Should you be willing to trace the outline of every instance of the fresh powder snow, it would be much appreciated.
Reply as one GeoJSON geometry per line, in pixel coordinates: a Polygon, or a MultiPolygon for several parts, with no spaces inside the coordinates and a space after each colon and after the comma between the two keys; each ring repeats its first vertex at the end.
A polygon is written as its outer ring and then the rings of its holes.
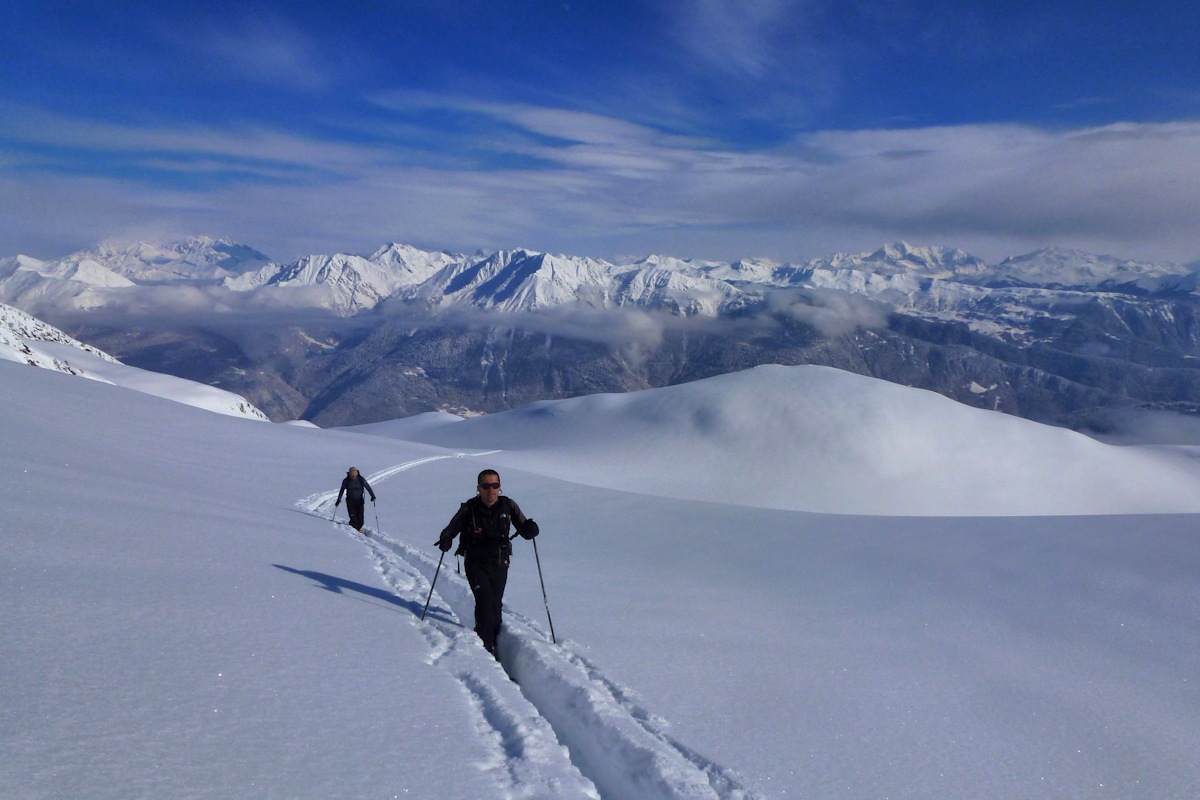
{"type": "Polygon", "coordinates": [[[0,360],[0,704],[0,785],[6,798],[273,797],[755,798],[1188,798],[1200,788],[1200,541],[1196,537],[1200,468],[1195,449],[1106,446],[1076,434],[957,405],[936,395],[816,367],[767,367],[669,389],[555,402],[465,421],[439,414],[339,431],[253,422],[171,400],[179,385],[129,388],[0,360]],[[484,467],[499,469],[505,489],[543,529],[536,545],[516,539],[498,664],[471,632],[472,597],[451,555],[441,561],[433,543],[484,467]],[[380,497],[358,535],[332,501],[348,466],[361,469],[380,497]]]}

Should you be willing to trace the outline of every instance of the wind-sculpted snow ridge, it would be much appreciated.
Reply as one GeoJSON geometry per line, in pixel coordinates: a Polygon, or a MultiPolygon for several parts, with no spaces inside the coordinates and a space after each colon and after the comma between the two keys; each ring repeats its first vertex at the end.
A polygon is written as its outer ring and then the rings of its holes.
{"type": "MultiPolygon", "coordinates": [[[[746,788],[736,775],[665,734],[666,723],[642,707],[634,693],[609,679],[567,642],[552,643],[542,624],[506,608],[499,647],[502,671],[486,651],[469,625],[461,621],[473,619],[474,601],[467,581],[443,560],[434,591],[429,590],[439,561],[411,546],[364,525],[364,536],[342,524],[345,533],[365,544],[383,580],[414,613],[415,625],[428,597],[430,601],[423,632],[430,646],[429,663],[452,674],[460,682],[483,739],[495,742],[495,759],[481,766],[495,778],[506,797],[592,797],[673,800],[684,798],[716,798],[720,800],[749,800],[762,796],[746,788]],[[576,781],[564,781],[560,759],[569,758],[576,781]]],[[[332,520],[335,493],[325,492],[301,500],[296,505],[306,513],[332,520]]],[[[430,461],[455,456],[435,456],[393,466],[368,477],[373,484],[430,461]]]]}

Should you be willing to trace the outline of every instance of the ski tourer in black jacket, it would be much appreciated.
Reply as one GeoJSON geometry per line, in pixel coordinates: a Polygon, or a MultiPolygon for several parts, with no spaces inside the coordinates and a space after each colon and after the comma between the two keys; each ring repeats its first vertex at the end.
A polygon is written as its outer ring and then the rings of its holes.
{"type": "Polygon", "coordinates": [[[490,507],[478,496],[464,502],[439,537],[439,546],[444,552],[449,550],[455,537],[459,537],[459,549],[455,553],[463,555],[466,573],[475,601],[475,629],[487,650],[496,655],[496,640],[501,627],[503,597],[511,552],[510,530],[513,525],[524,538],[532,538],[538,534],[537,523],[525,516],[516,502],[505,496],[500,496],[490,507]]]}
{"type": "Polygon", "coordinates": [[[365,505],[364,492],[369,493],[372,501],[375,502],[376,498],[375,493],[365,478],[361,476],[356,468],[351,468],[343,480],[334,507],[340,505],[344,493],[346,498],[349,517],[349,524],[357,530],[361,530],[364,523],[364,511],[365,505]]]}

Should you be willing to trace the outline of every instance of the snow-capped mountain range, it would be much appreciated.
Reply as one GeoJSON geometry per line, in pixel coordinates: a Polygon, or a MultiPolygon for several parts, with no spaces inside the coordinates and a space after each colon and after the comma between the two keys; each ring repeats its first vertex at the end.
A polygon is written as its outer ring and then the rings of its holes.
{"type": "Polygon", "coordinates": [[[143,367],[213,384],[245,396],[279,420],[301,417],[325,424],[349,424],[432,410],[487,413],[542,399],[661,386],[767,363],[820,363],[942,393],[970,404],[1075,427],[1095,424],[1095,410],[1130,405],[1200,412],[1200,265],[1154,264],[1064,249],[1044,249],[993,264],[959,249],[895,243],[867,253],[836,255],[784,264],[761,259],[720,262],[659,256],[614,260],[515,249],[464,255],[391,243],[368,255],[316,254],[283,264],[227,239],[195,238],[171,244],[102,245],[52,262],[21,255],[0,259],[0,299],[143,367]]]}
{"type": "Polygon", "coordinates": [[[347,318],[389,301],[435,309],[467,307],[515,314],[564,306],[603,310],[630,306],[686,316],[720,316],[758,305],[770,291],[787,288],[824,289],[861,295],[897,310],[940,320],[958,320],[983,330],[995,330],[997,305],[1022,306],[1022,313],[1000,315],[1009,334],[1028,335],[1029,310],[1062,293],[1154,294],[1168,292],[1194,293],[1200,284],[1195,265],[1152,264],[1064,249],[1045,249],[992,264],[958,249],[891,244],[871,253],[843,254],[786,264],[750,259],[729,263],[654,256],[619,262],[518,249],[471,256],[422,250],[393,242],[368,256],[313,254],[289,263],[274,263],[254,249],[228,241],[201,237],[165,245],[139,243],[124,248],[107,244],[50,262],[21,255],[0,260],[0,300],[35,312],[47,308],[93,309],[124,302],[141,287],[166,284],[204,286],[209,293],[254,294],[276,306],[324,309],[347,318]],[[993,312],[980,315],[979,306],[988,305],[993,312]]]}
{"type": "Polygon", "coordinates": [[[325,291],[312,295],[310,303],[347,317],[370,308],[401,290],[422,284],[444,268],[459,261],[456,257],[443,253],[429,253],[399,244],[389,244],[368,257],[342,254],[328,255],[310,255],[286,265],[269,263],[256,270],[225,278],[222,283],[225,288],[237,292],[273,292],[283,294],[303,287],[322,287],[325,291]]]}

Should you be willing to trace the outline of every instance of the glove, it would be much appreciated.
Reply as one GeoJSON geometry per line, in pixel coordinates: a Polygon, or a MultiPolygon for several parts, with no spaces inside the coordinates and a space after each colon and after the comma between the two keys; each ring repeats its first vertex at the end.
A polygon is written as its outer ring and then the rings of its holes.
{"type": "Polygon", "coordinates": [[[538,524],[533,519],[527,519],[521,526],[518,532],[524,538],[528,540],[534,539],[540,533],[538,524]]]}
{"type": "Polygon", "coordinates": [[[340,500],[335,502],[335,508],[340,506],[340,500]]]}
{"type": "Polygon", "coordinates": [[[376,502],[376,498],[373,496],[371,499],[372,504],[374,505],[376,502]]]}
{"type": "Polygon", "coordinates": [[[453,545],[453,536],[449,534],[442,534],[439,538],[438,542],[436,543],[440,550],[444,553],[449,551],[453,545]]]}

